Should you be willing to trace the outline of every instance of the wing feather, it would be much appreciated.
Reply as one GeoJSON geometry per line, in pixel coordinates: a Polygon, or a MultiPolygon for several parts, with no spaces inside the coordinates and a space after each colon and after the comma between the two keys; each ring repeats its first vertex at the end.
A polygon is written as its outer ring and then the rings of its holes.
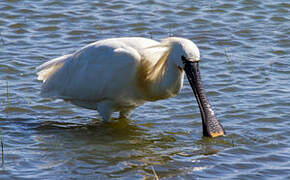
{"type": "Polygon", "coordinates": [[[37,74],[38,75],[37,80],[40,80],[44,82],[50,78],[54,73],[64,65],[65,61],[67,61],[71,56],[71,54],[67,55],[65,55],[51,60],[41,65],[36,68],[37,74]]]}
{"type": "Polygon", "coordinates": [[[40,66],[39,79],[44,81],[42,88],[41,94],[43,97],[60,98],[69,100],[72,99],[92,101],[100,101],[104,99],[114,98],[110,96],[119,96],[122,92],[122,87],[129,87],[133,80],[136,72],[136,67],[141,58],[140,54],[133,48],[121,43],[115,44],[114,45],[108,44],[92,44],[70,56],[66,56],[66,58],[59,58],[62,60],[52,60],[55,61],[40,66]],[[120,92],[111,92],[117,88],[120,92]]]}

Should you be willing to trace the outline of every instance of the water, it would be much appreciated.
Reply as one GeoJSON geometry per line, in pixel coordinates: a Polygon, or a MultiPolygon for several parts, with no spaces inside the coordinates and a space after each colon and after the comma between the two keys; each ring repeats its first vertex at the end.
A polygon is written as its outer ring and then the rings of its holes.
{"type": "Polygon", "coordinates": [[[290,179],[290,153],[289,108],[290,104],[289,59],[290,46],[289,41],[290,30],[289,23],[289,2],[285,0],[265,1],[244,0],[238,1],[156,1],[152,0],[131,2],[121,0],[88,2],[80,0],[76,1],[45,0],[39,1],[4,0],[0,2],[0,124],[4,147],[4,163],[0,171],[0,179],[104,179],[113,178],[136,179],[154,179],[154,170],[159,178],[172,179],[201,179],[205,178],[216,179],[290,179]],[[179,96],[171,99],[147,104],[136,109],[129,120],[119,121],[115,118],[111,124],[103,124],[99,116],[96,112],[79,108],[59,100],[52,101],[40,98],[39,93],[41,83],[36,80],[35,67],[53,58],[72,52],[88,43],[109,37],[140,36],[156,39],[166,38],[170,35],[181,36],[193,40],[200,48],[202,60],[200,66],[204,86],[218,117],[229,134],[225,137],[214,139],[203,138],[199,111],[187,80],[179,96]]]}

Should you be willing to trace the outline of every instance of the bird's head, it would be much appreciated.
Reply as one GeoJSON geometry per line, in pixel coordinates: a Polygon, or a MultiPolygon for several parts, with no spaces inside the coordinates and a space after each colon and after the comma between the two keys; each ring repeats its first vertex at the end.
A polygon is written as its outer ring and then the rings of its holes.
{"type": "Polygon", "coordinates": [[[195,95],[200,111],[202,119],[203,131],[204,136],[212,137],[216,137],[225,135],[225,132],[222,126],[216,117],[214,112],[211,107],[209,102],[206,96],[206,94],[202,86],[201,78],[199,70],[199,65],[200,53],[198,47],[191,41],[187,39],[172,37],[165,40],[166,43],[169,44],[170,50],[170,57],[175,63],[178,68],[183,71],[184,70],[187,76],[188,80],[195,95]]]}
{"type": "Polygon", "coordinates": [[[185,64],[184,62],[185,60],[193,62],[195,62],[199,61],[200,57],[200,53],[198,47],[190,40],[182,38],[175,37],[171,37],[164,40],[163,41],[164,44],[168,44],[168,45],[170,49],[170,58],[174,61],[178,68],[183,69],[185,68],[185,64]]]}

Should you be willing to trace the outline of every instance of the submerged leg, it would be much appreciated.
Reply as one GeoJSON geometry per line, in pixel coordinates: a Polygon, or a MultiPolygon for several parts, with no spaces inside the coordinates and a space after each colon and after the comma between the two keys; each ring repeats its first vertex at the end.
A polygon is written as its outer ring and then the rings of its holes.
{"type": "Polygon", "coordinates": [[[104,121],[108,123],[110,121],[113,111],[114,113],[112,103],[108,101],[103,101],[105,102],[98,103],[98,107],[97,109],[99,113],[102,117],[104,121]]]}

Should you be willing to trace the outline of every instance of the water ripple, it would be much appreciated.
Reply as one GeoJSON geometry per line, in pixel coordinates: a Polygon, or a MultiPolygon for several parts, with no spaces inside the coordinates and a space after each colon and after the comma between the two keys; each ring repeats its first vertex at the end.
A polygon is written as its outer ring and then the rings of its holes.
{"type": "Polygon", "coordinates": [[[16,0],[6,0],[0,3],[0,131],[4,141],[4,168],[0,170],[0,179],[13,179],[18,178],[37,179],[41,178],[48,179],[55,178],[66,179],[75,178],[79,179],[100,178],[153,179],[155,170],[159,178],[174,179],[187,179],[198,178],[251,179],[276,178],[289,179],[289,121],[289,58],[289,3],[285,1],[266,1],[244,0],[239,2],[199,1],[194,2],[182,1],[158,1],[150,0],[133,2],[126,0],[100,1],[88,2],[82,1],[59,1],[61,0],[27,2],[16,0]],[[173,35],[192,39],[201,50],[201,59],[200,67],[204,86],[218,117],[225,126],[228,136],[216,139],[203,138],[202,133],[200,113],[187,79],[180,94],[176,98],[147,104],[136,109],[130,120],[126,119],[115,119],[109,124],[103,123],[99,115],[94,111],[79,108],[59,100],[40,99],[39,92],[41,84],[36,80],[35,67],[53,58],[72,52],[87,44],[103,38],[126,36],[142,36],[155,39],[162,39],[173,35]]]}

